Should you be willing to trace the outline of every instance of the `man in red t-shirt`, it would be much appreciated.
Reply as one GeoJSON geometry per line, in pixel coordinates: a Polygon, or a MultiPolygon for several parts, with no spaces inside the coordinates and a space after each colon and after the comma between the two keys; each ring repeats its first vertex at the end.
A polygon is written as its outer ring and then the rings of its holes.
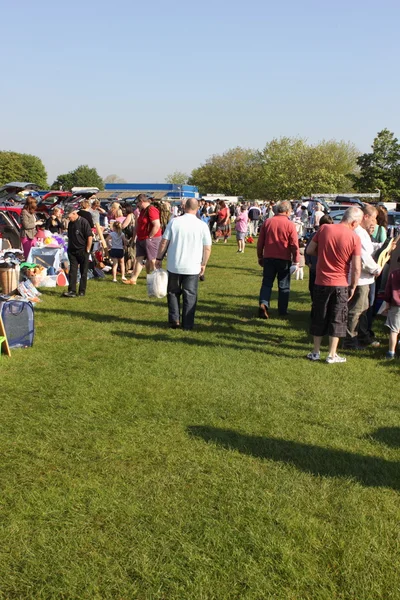
{"type": "Polygon", "coordinates": [[[341,223],[334,225],[323,225],[314,236],[307,247],[307,254],[317,256],[316,278],[314,288],[310,332],[314,338],[314,349],[306,357],[313,361],[320,360],[320,348],[323,336],[329,333],[329,352],[326,362],[330,364],[346,362],[346,358],[337,355],[337,348],[340,337],[345,337],[347,328],[348,303],[355,291],[361,271],[361,241],[359,237],[354,231],[363,218],[363,213],[359,207],[351,207],[345,211],[341,223]],[[351,264],[351,282],[348,288],[348,276],[351,264]]]}
{"type": "Polygon", "coordinates": [[[276,277],[278,281],[278,311],[281,316],[287,315],[290,289],[290,274],[292,265],[298,267],[300,260],[298,236],[295,224],[289,220],[292,211],[291,202],[283,201],[278,204],[277,214],[265,221],[260,230],[257,248],[258,264],[263,267],[263,278],[259,298],[259,318],[269,319],[269,307],[273,284],[276,277]]]}
{"type": "Polygon", "coordinates": [[[148,274],[155,270],[155,264],[160,243],[161,242],[162,232],[160,224],[160,215],[158,209],[151,205],[150,199],[144,194],[140,194],[137,199],[137,205],[140,211],[136,223],[136,259],[133,273],[131,279],[123,282],[134,286],[143,267],[143,260],[146,260],[146,271],[148,274]]]}

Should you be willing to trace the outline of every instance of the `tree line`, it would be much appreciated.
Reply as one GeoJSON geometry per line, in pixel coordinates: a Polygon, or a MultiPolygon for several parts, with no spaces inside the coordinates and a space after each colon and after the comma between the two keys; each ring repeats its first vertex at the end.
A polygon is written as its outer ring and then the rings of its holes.
{"type": "MultiPolygon", "coordinates": [[[[394,134],[387,129],[382,129],[375,138],[370,153],[360,154],[355,145],[349,142],[331,140],[312,145],[303,138],[283,137],[269,141],[262,150],[237,147],[209,157],[205,163],[194,169],[190,175],[177,171],[165,178],[168,183],[197,185],[201,194],[213,193],[262,199],[278,200],[303,197],[318,193],[374,192],[379,188],[383,199],[400,199],[400,145],[394,134]]],[[[109,175],[103,180],[95,168],[83,164],[71,171],[58,176],[50,187],[47,182],[47,174],[41,159],[32,155],[3,151],[0,155],[0,185],[13,181],[30,181],[45,189],[51,188],[68,190],[74,187],[97,187],[104,190],[104,182],[125,182],[117,174],[109,175]]]]}
{"type": "Polygon", "coordinates": [[[178,171],[168,176],[167,180],[171,183],[197,185],[201,194],[216,193],[253,198],[276,200],[298,198],[317,193],[341,193],[374,192],[379,189],[384,200],[400,199],[400,145],[394,134],[387,129],[382,129],[375,138],[370,153],[360,154],[355,145],[349,142],[331,140],[312,145],[302,138],[281,137],[268,142],[262,150],[246,149],[239,147],[212,156],[189,175],[178,171]]]}

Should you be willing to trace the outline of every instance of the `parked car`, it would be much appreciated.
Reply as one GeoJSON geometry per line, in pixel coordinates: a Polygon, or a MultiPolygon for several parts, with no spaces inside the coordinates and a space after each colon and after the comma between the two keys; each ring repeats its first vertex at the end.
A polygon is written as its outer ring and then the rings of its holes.
{"type": "Polygon", "coordinates": [[[344,208],[333,210],[329,213],[329,215],[333,220],[334,223],[338,223],[341,222],[344,213],[347,208],[348,207],[344,208]]]}
{"type": "Polygon", "coordinates": [[[400,212],[398,211],[388,211],[387,215],[388,217],[388,232],[394,236],[396,236],[400,234],[400,212]]]}
{"type": "Polygon", "coordinates": [[[11,243],[11,247],[16,249],[21,247],[20,232],[20,215],[22,211],[22,208],[18,209],[13,207],[0,207],[0,238],[6,239],[11,243]]]}
{"type": "Polygon", "coordinates": [[[2,205],[13,204],[23,202],[23,198],[17,194],[23,191],[33,191],[37,192],[40,187],[31,182],[11,182],[0,187],[0,204],[2,205]]]}
{"type": "Polygon", "coordinates": [[[50,192],[44,195],[40,200],[38,199],[37,211],[43,218],[48,218],[52,211],[57,205],[64,213],[64,206],[72,199],[73,195],[71,192],[50,192]]]}

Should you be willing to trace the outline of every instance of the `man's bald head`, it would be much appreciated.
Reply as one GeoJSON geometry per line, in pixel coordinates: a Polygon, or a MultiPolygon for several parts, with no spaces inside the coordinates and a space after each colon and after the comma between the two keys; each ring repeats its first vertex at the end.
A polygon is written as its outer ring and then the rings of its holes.
{"type": "Polygon", "coordinates": [[[199,205],[198,201],[194,198],[189,198],[186,200],[185,207],[185,213],[195,213],[198,211],[199,205]]]}

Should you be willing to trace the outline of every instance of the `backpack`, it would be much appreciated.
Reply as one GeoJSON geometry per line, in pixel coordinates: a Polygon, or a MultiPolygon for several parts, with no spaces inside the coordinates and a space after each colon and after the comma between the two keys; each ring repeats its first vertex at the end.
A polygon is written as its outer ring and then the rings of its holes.
{"type": "MultiPolygon", "coordinates": [[[[157,209],[159,213],[160,224],[162,232],[164,232],[167,225],[170,220],[171,216],[170,206],[169,203],[161,200],[153,200],[151,205],[157,209]]],[[[151,207],[146,207],[146,216],[148,216],[149,208],[151,207]]],[[[150,226],[151,228],[151,223],[150,226]]]]}

